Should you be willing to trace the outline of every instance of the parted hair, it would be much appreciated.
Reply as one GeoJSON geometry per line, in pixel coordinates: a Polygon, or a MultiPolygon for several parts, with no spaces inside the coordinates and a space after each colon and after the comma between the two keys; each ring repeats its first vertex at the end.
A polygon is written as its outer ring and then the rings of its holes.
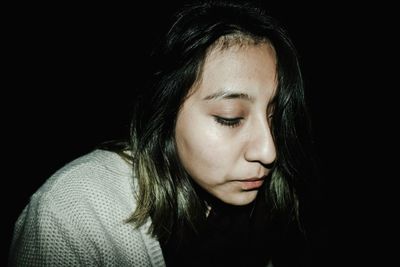
{"type": "Polygon", "coordinates": [[[201,79],[203,65],[208,54],[213,49],[223,49],[232,45],[255,45],[262,42],[271,44],[275,51],[277,62],[277,89],[272,101],[273,113],[271,124],[272,133],[277,151],[277,156],[271,173],[260,193],[264,194],[271,214],[285,215],[288,220],[298,220],[299,208],[299,201],[303,188],[312,172],[311,155],[312,138],[310,121],[306,103],[302,75],[296,50],[285,29],[261,8],[250,3],[238,2],[208,1],[189,4],[176,13],[171,27],[157,45],[151,56],[151,74],[137,96],[132,122],[129,148],[131,152],[133,172],[138,185],[137,206],[129,220],[137,226],[143,225],[148,219],[152,219],[151,233],[160,240],[166,240],[174,230],[187,228],[195,230],[200,220],[205,216],[206,206],[196,192],[193,181],[185,170],[178,156],[175,138],[175,125],[180,108],[196,82],[201,79]]]}

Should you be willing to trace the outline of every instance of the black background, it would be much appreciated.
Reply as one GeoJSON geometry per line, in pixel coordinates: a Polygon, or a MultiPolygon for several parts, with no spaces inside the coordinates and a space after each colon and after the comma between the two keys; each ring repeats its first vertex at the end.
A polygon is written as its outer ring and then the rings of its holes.
{"type": "MultiPolygon", "coordinates": [[[[167,4],[148,2],[131,6],[124,6],[117,4],[61,4],[23,5],[10,7],[6,22],[6,34],[3,42],[7,45],[2,98],[3,134],[5,165],[2,182],[5,231],[3,239],[9,247],[13,224],[29,198],[50,175],[69,161],[89,151],[100,142],[126,136],[129,128],[130,106],[135,96],[135,88],[140,87],[141,67],[145,66],[151,44],[166,25],[165,21],[181,0],[167,4]]],[[[378,98],[383,79],[375,79],[381,66],[377,61],[385,47],[385,22],[378,18],[387,16],[390,8],[383,5],[356,5],[351,7],[341,2],[318,4],[294,3],[290,1],[270,1],[265,4],[270,13],[286,26],[299,52],[314,126],[315,138],[323,175],[323,187],[325,216],[324,239],[320,246],[325,246],[327,267],[336,263],[349,266],[363,262],[373,262],[382,225],[376,222],[384,219],[382,207],[374,199],[382,195],[383,186],[375,181],[383,174],[379,170],[381,152],[377,152],[383,136],[375,131],[385,120],[376,113],[383,105],[378,98]]]]}

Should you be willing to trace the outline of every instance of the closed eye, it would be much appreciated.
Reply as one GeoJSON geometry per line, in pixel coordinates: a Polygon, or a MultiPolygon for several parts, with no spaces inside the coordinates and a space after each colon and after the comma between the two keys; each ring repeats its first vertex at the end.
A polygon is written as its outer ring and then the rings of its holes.
{"type": "Polygon", "coordinates": [[[239,126],[241,122],[243,119],[243,117],[232,118],[228,118],[217,116],[213,116],[216,122],[224,126],[232,127],[233,128],[239,126]]]}

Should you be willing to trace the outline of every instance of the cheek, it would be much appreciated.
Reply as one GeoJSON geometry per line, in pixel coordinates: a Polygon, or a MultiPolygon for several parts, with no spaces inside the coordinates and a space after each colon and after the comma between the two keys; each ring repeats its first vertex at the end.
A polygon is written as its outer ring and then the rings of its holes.
{"type": "Polygon", "coordinates": [[[226,137],[224,137],[217,125],[213,125],[213,121],[211,119],[207,120],[207,118],[197,118],[196,121],[192,116],[191,119],[182,118],[178,120],[176,132],[176,138],[178,153],[186,170],[194,177],[214,177],[216,178],[224,175],[229,164],[229,157],[232,153],[232,149],[227,143],[226,137]]]}

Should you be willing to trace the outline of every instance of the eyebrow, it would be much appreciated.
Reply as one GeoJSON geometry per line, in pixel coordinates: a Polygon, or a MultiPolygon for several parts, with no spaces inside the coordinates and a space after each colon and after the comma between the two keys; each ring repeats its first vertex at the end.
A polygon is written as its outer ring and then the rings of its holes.
{"type": "Polygon", "coordinates": [[[254,97],[251,96],[245,93],[235,92],[230,91],[222,90],[207,96],[202,100],[211,100],[230,99],[243,99],[252,102],[254,102],[254,97]]]}

